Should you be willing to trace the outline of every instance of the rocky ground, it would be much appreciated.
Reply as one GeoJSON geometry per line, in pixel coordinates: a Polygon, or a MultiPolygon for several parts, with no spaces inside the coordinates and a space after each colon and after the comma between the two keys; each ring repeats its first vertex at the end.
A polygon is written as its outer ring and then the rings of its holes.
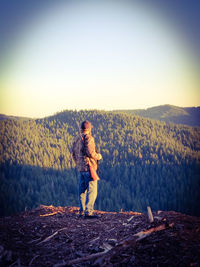
{"type": "Polygon", "coordinates": [[[56,267],[67,266],[136,266],[140,267],[147,266],[153,266],[157,267],[164,266],[178,266],[182,267],[187,266],[193,267],[200,266],[200,217],[194,217],[171,211],[167,212],[160,211],[153,213],[154,217],[154,222],[150,223],[147,214],[142,214],[135,212],[107,212],[95,211],[101,217],[97,219],[84,219],[78,217],[78,208],[74,207],[64,207],[40,206],[39,208],[16,215],[3,218],[0,218],[0,266],[20,267],[25,266],[52,266],[56,267]]]}

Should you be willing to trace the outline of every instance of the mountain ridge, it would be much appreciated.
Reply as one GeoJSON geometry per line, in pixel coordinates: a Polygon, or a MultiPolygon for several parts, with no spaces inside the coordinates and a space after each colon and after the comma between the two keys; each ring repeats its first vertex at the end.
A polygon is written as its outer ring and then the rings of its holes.
{"type": "Polygon", "coordinates": [[[121,110],[113,110],[113,112],[115,112],[133,114],[147,118],[164,121],[164,122],[168,123],[183,124],[191,126],[200,126],[200,106],[196,107],[180,107],[172,105],[166,104],[167,105],[163,105],[152,107],[145,109],[141,109],[121,110]]]}
{"type": "Polygon", "coordinates": [[[0,121],[5,120],[32,120],[32,119],[27,117],[19,116],[10,115],[0,114],[0,121]]]}
{"type": "MultiPolygon", "coordinates": [[[[200,106],[196,107],[181,107],[168,104],[164,105],[155,106],[145,109],[118,109],[109,111],[105,111],[103,112],[110,113],[123,113],[131,115],[137,115],[142,117],[149,118],[154,120],[158,120],[163,121],[167,123],[184,124],[190,126],[200,126],[200,106]]],[[[32,118],[0,114],[0,121],[9,119],[10,120],[38,120],[51,118],[63,113],[65,110],[64,111],[56,112],[55,114],[47,116],[43,118],[32,118]]],[[[70,111],[75,112],[74,110],[67,110],[65,111],[70,111]]],[[[103,110],[96,110],[101,112],[103,110]]]]}

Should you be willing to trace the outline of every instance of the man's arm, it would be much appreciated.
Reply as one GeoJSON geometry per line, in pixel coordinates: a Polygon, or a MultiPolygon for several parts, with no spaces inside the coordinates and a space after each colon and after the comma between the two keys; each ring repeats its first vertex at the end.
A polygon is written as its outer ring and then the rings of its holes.
{"type": "Polygon", "coordinates": [[[101,154],[96,152],[96,148],[94,140],[95,139],[91,136],[86,136],[85,141],[85,151],[87,156],[94,159],[96,161],[102,159],[102,158],[101,154]]]}

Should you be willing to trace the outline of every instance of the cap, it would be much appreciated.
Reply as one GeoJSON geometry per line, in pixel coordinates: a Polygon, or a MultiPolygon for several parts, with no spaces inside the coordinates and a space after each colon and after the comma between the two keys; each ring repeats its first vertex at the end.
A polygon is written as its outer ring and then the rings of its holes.
{"type": "Polygon", "coordinates": [[[85,121],[83,121],[81,125],[81,128],[84,132],[84,130],[91,129],[93,127],[91,123],[87,120],[85,121]]]}

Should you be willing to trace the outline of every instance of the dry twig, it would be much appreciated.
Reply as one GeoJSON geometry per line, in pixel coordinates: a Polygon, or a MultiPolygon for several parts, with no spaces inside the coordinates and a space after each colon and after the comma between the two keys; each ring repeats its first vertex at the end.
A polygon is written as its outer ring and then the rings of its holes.
{"type": "Polygon", "coordinates": [[[102,247],[106,249],[102,252],[97,253],[88,255],[80,258],[69,261],[66,263],[64,264],[66,265],[59,265],[62,266],[66,266],[79,263],[85,261],[91,260],[93,259],[101,256],[104,255],[112,249],[113,247],[106,243],[104,243],[102,247]]]}
{"type": "MultiPolygon", "coordinates": [[[[142,240],[140,239],[143,239],[151,234],[151,233],[163,230],[167,228],[166,224],[162,224],[162,225],[148,229],[149,230],[142,231],[134,235],[136,238],[137,236],[136,241],[142,240]]],[[[172,224],[168,225],[168,227],[173,227],[174,223],[170,223],[172,224]]]]}
{"type": "Polygon", "coordinates": [[[135,216],[132,216],[126,221],[131,222],[134,217],[135,216]]]}
{"type": "Polygon", "coordinates": [[[148,206],[147,209],[149,222],[151,223],[155,220],[154,219],[150,206],[148,206]]]}
{"type": "Polygon", "coordinates": [[[59,214],[63,214],[59,211],[55,211],[57,212],[53,212],[48,214],[41,214],[40,217],[45,217],[54,215],[59,214]]]}
{"type": "Polygon", "coordinates": [[[62,228],[58,230],[51,235],[46,238],[42,241],[38,243],[38,245],[44,243],[48,241],[53,237],[59,233],[61,231],[69,229],[66,227],[64,228],[62,228]]]}
{"type": "Polygon", "coordinates": [[[39,255],[35,255],[31,260],[28,266],[31,266],[34,260],[38,257],[39,257],[39,255]]]}

